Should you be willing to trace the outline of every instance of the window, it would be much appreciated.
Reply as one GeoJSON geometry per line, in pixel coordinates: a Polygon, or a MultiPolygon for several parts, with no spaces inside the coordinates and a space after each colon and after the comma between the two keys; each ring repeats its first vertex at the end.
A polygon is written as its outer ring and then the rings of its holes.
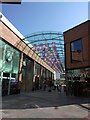
{"type": "Polygon", "coordinates": [[[2,72],[2,71],[6,73],[10,73],[11,72],[17,74],[18,74],[19,66],[19,61],[20,55],[19,51],[18,51],[8,44],[2,39],[0,37],[0,72],[2,72]]]}
{"type": "Polygon", "coordinates": [[[71,43],[71,51],[74,52],[81,52],[82,50],[82,40],[80,39],[78,40],[77,40],[71,43]]]}
{"type": "Polygon", "coordinates": [[[71,43],[71,62],[81,62],[82,60],[82,49],[83,51],[82,47],[83,49],[82,44],[82,39],[81,38],[76,40],[72,42],[71,43]]]}

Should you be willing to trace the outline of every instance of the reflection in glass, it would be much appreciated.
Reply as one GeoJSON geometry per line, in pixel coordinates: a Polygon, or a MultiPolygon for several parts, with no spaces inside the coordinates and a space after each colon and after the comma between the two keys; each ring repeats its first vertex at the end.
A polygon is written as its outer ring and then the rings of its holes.
{"type": "Polygon", "coordinates": [[[1,39],[0,40],[0,71],[1,75],[0,76],[2,83],[2,95],[13,94],[17,92],[18,88],[18,78],[19,64],[20,52],[18,51],[8,44],[1,39]]]}
{"type": "Polygon", "coordinates": [[[79,40],[76,40],[72,42],[71,43],[71,61],[74,62],[79,62],[83,60],[82,55],[82,39],[77,39],[79,40]]]}

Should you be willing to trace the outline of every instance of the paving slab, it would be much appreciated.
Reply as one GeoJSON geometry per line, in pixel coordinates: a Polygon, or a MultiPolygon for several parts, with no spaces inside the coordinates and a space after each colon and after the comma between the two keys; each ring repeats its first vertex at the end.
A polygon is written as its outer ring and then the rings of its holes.
{"type": "Polygon", "coordinates": [[[6,119],[8,119],[7,120],[12,118],[13,119],[32,119],[57,119],[73,119],[87,119],[89,120],[89,114],[90,110],[89,103],[89,98],[81,97],[70,96],[66,96],[65,93],[62,93],[55,91],[50,92],[46,91],[38,90],[40,91],[36,91],[28,93],[23,93],[15,95],[8,96],[4,96],[2,99],[2,114],[3,120],[6,119]]]}

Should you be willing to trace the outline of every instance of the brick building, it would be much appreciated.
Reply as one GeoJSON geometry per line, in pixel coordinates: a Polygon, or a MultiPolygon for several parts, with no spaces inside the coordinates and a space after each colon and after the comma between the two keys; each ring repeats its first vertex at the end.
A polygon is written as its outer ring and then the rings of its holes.
{"type": "Polygon", "coordinates": [[[90,57],[90,46],[89,48],[90,42],[90,20],[86,21],[73,28],[70,29],[64,32],[64,36],[65,48],[65,60],[66,74],[69,81],[70,81],[70,80],[74,82],[74,81],[78,81],[87,82],[90,84],[90,57]]]}

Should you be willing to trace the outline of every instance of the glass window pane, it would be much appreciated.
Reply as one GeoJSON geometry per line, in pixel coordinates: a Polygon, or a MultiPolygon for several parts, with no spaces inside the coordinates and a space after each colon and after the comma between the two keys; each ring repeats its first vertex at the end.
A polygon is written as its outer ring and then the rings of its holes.
{"type": "Polygon", "coordinates": [[[3,39],[0,39],[0,72],[4,72],[4,76],[8,76],[5,74],[8,73],[6,74],[11,73],[18,74],[15,76],[18,76],[19,64],[20,52],[15,49],[11,46],[3,41],[3,39]]]}
{"type": "Polygon", "coordinates": [[[78,40],[71,43],[71,51],[73,51],[78,52],[82,50],[82,41],[80,40],[78,40]]]}
{"type": "Polygon", "coordinates": [[[3,77],[9,77],[10,75],[10,73],[3,73],[3,77]]]}
{"type": "Polygon", "coordinates": [[[79,62],[83,60],[82,51],[82,39],[77,39],[79,40],[76,40],[72,42],[71,43],[71,62],[74,61],[75,62],[79,62]]]}
{"type": "Polygon", "coordinates": [[[12,73],[11,77],[16,78],[16,74],[14,73],[12,73]]]}

